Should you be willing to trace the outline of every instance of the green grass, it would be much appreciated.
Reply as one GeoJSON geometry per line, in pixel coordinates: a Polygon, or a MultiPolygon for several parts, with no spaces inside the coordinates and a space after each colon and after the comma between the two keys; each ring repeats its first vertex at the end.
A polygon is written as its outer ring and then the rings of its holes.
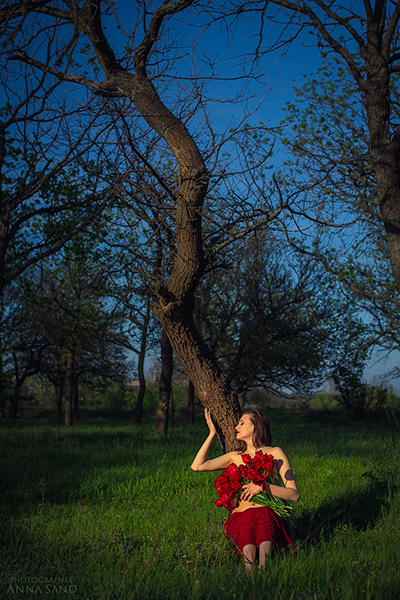
{"type": "MultiPolygon", "coordinates": [[[[0,598],[67,598],[95,600],[122,599],[234,599],[353,600],[398,599],[400,592],[398,549],[400,545],[400,498],[393,475],[392,444],[389,421],[349,423],[335,411],[303,413],[276,411],[270,413],[275,444],[283,446],[291,460],[302,496],[295,509],[300,528],[295,534],[297,554],[274,556],[264,573],[246,574],[222,531],[227,512],[214,506],[216,473],[193,473],[189,466],[207,431],[200,415],[192,428],[178,421],[165,439],[153,436],[153,422],[138,426],[123,412],[120,417],[92,416],[87,411],[80,423],[69,430],[54,425],[52,415],[24,416],[16,422],[1,420],[1,497],[0,598]]],[[[211,454],[220,453],[216,442],[211,454]]]]}

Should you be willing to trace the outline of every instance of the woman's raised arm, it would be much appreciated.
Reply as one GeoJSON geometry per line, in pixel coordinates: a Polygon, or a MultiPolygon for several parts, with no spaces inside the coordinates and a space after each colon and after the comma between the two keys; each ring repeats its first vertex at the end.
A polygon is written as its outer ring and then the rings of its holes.
{"type": "Polygon", "coordinates": [[[209,412],[206,408],[204,412],[206,421],[210,431],[208,436],[198,452],[190,468],[195,471],[211,471],[224,469],[232,463],[234,452],[228,453],[214,459],[208,460],[207,459],[209,449],[216,434],[216,429],[209,412]]]}

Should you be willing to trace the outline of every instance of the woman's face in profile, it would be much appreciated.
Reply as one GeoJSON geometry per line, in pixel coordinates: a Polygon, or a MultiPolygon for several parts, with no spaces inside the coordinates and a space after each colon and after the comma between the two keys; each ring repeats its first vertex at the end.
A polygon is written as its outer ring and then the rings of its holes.
{"type": "Polygon", "coordinates": [[[248,414],[244,414],[241,418],[236,428],[236,439],[240,440],[244,440],[251,439],[253,435],[254,430],[254,426],[248,414]]]}

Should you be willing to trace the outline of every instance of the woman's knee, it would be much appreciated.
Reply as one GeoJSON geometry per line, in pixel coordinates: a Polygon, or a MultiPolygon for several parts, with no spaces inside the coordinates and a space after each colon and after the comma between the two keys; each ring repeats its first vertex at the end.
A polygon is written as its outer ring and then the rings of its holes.
{"type": "Polygon", "coordinates": [[[256,554],[256,546],[250,544],[245,546],[244,547],[242,551],[243,557],[247,565],[247,563],[253,564],[255,562],[256,554]]]}

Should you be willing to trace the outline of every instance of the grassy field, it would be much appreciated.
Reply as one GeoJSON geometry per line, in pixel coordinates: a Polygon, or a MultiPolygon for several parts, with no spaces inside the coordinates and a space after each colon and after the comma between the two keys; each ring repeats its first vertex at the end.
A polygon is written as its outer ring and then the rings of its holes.
{"type": "MultiPolygon", "coordinates": [[[[394,458],[400,445],[399,432],[386,417],[377,422],[348,423],[338,412],[312,412],[274,411],[270,413],[275,444],[283,447],[290,457],[302,497],[295,509],[300,528],[293,533],[298,548],[295,555],[275,555],[263,572],[246,573],[221,530],[228,513],[215,507],[215,474],[193,473],[189,466],[207,431],[200,415],[195,426],[187,426],[178,419],[165,439],[153,435],[153,421],[137,427],[127,413],[109,415],[86,412],[79,424],[68,430],[54,425],[52,414],[33,415],[28,413],[16,421],[0,420],[1,448],[1,497],[0,599],[52,598],[81,600],[176,599],[248,599],[339,600],[368,599],[397,600],[400,596],[400,495],[396,485],[394,458]]],[[[213,455],[220,453],[216,442],[213,455]]]]}

